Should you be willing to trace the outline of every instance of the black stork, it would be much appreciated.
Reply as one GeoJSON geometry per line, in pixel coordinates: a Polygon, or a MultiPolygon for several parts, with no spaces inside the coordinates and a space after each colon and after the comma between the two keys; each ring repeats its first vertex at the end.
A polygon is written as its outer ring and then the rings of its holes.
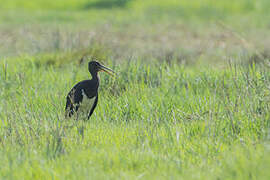
{"type": "Polygon", "coordinates": [[[80,106],[84,104],[88,104],[92,101],[91,100],[95,98],[94,102],[88,114],[88,120],[94,111],[98,102],[98,98],[99,78],[98,73],[99,71],[103,71],[111,75],[113,75],[114,71],[100,64],[99,62],[95,61],[90,61],[88,64],[88,69],[91,75],[92,75],[92,79],[90,80],[85,80],[78,83],[71,89],[66,98],[66,103],[65,114],[66,118],[71,117],[74,113],[78,111],[80,106]]]}

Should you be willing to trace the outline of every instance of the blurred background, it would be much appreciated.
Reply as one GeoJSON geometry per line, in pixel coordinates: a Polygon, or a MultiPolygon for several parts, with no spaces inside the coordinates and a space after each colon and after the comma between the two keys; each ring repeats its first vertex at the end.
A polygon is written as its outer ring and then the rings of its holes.
{"type": "Polygon", "coordinates": [[[246,57],[250,61],[257,61],[270,57],[269,49],[270,37],[270,0],[264,0],[190,0],[64,0],[37,0],[33,1],[27,0],[0,0],[0,58],[22,55],[48,55],[50,58],[43,60],[48,62],[53,54],[65,54],[65,60],[76,60],[83,55],[90,55],[102,59],[124,60],[130,58],[165,60],[169,61],[173,59],[186,64],[197,62],[205,62],[216,65],[231,58],[246,57]]]}

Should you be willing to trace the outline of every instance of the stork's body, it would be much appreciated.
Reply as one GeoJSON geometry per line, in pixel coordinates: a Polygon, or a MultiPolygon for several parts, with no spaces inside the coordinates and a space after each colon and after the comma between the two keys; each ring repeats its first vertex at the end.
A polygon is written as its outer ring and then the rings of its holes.
{"type": "Polygon", "coordinates": [[[66,100],[67,98],[66,106],[65,111],[66,109],[66,117],[71,117],[74,113],[78,111],[82,104],[88,104],[84,102],[90,102],[94,97],[94,101],[88,114],[88,120],[96,107],[98,100],[98,95],[99,81],[98,72],[100,71],[104,71],[108,73],[113,72],[112,70],[103,66],[99,63],[95,61],[91,61],[88,65],[88,69],[91,75],[92,75],[92,79],[90,80],[85,80],[78,83],[74,86],[68,94],[66,100]]]}

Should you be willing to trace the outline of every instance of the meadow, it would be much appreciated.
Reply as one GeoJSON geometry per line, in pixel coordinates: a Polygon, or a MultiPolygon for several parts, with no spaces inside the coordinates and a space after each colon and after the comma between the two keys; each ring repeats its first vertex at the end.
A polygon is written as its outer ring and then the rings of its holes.
{"type": "Polygon", "coordinates": [[[214,1],[210,0],[184,1],[99,0],[74,0],[34,1],[18,0],[8,1],[0,0],[0,120],[0,179],[270,179],[270,157],[270,52],[269,48],[270,4],[268,0],[240,0],[214,1]],[[86,122],[84,117],[65,119],[64,114],[66,95],[75,83],[90,78],[86,63],[92,58],[97,58],[100,62],[116,71],[118,76],[112,77],[100,72],[101,85],[98,105],[92,117],[86,122]]]}

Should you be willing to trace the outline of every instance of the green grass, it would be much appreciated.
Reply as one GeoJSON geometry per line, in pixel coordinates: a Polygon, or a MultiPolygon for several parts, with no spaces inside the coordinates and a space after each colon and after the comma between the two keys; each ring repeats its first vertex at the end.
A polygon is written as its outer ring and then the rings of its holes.
{"type": "Polygon", "coordinates": [[[143,63],[138,60],[133,60],[119,64],[114,61],[109,61],[105,64],[119,72],[115,79],[101,73],[100,100],[97,109],[89,121],[70,119],[64,119],[64,112],[65,96],[72,85],[81,80],[87,79],[89,75],[86,68],[86,64],[80,65],[67,63],[57,67],[50,65],[37,66],[37,57],[20,57],[15,59],[7,59],[1,66],[1,86],[6,88],[1,89],[1,140],[0,173],[3,178],[51,178],[62,179],[95,178],[99,179],[108,178],[163,178],[214,179],[218,178],[239,179],[267,179],[270,175],[264,172],[269,166],[270,159],[269,142],[270,92],[269,93],[270,73],[262,67],[258,66],[226,68],[222,70],[179,65],[173,61],[169,64],[154,61],[147,63],[143,63]]]}
{"type": "Polygon", "coordinates": [[[191,1],[185,0],[154,1],[132,0],[90,0],[44,1],[40,0],[30,1],[15,0],[9,1],[0,0],[0,164],[0,179],[233,179],[270,179],[270,120],[269,23],[269,0],[228,0],[224,1],[202,0],[191,1]],[[117,72],[117,77],[112,77],[100,72],[101,83],[99,103],[90,121],[84,121],[84,117],[64,119],[65,98],[70,89],[79,81],[90,78],[87,69],[87,59],[80,63],[80,58],[85,55],[89,58],[94,57],[117,72]]]}
{"type": "MultiPolygon", "coordinates": [[[[127,58],[132,56],[161,58],[165,54],[172,54],[188,60],[197,59],[203,54],[208,61],[216,61],[228,56],[237,56],[249,53],[254,55],[254,49],[246,44],[250,44],[261,52],[269,51],[269,45],[270,40],[268,35],[269,23],[269,0],[263,0],[256,1],[244,0],[234,1],[230,0],[217,2],[212,0],[180,1],[176,0],[164,1],[163,0],[151,1],[131,0],[126,2],[124,6],[117,7],[96,7],[92,5],[98,2],[106,2],[105,0],[101,1],[84,1],[86,0],[75,1],[71,0],[63,2],[58,0],[54,1],[20,1],[16,0],[10,1],[0,1],[0,45],[0,57],[14,56],[24,54],[33,55],[46,53],[65,52],[83,50],[97,46],[113,52],[113,56],[127,58]],[[241,38],[237,38],[232,32],[234,32],[248,42],[244,44],[241,38]],[[85,6],[92,6],[89,10],[85,6]]],[[[113,0],[107,0],[111,3],[117,2],[113,0]]]]}
{"type": "MultiPolygon", "coordinates": [[[[29,23],[43,23],[54,22],[63,24],[66,23],[94,24],[107,23],[122,23],[123,21],[126,23],[140,23],[144,24],[151,23],[160,23],[166,21],[178,22],[179,20],[190,21],[202,21],[207,22],[213,20],[220,20],[228,22],[233,25],[237,25],[241,19],[248,20],[253,25],[262,26],[269,15],[270,5],[268,0],[260,0],[256,1],[248,0],[241,0],[237,1],[231,0],[224,1],[202,0],[191,1],[185,0],[180,1],[176,0],[171,0],[167,1],[159,0],[154,1],[149,0],[145,1],[139,0],[93,0],[89,1],[85,0],[80,0],[76,1],[72,0],[67,0],[64,4],[61,0],[49,1],[44,1],[40,0],[34,1],[23,1],[17,0],[7,1],[1,0],[0,13],[1,15],[0,20],[8,24],[29,23]],[[260,18],[264,16],[264,20],[260,18]],[[239,19],[235,22],[235,18],[239,19]]],[[[248,24],[242,22],[240,27],[248,25],[248,24]]]]}

